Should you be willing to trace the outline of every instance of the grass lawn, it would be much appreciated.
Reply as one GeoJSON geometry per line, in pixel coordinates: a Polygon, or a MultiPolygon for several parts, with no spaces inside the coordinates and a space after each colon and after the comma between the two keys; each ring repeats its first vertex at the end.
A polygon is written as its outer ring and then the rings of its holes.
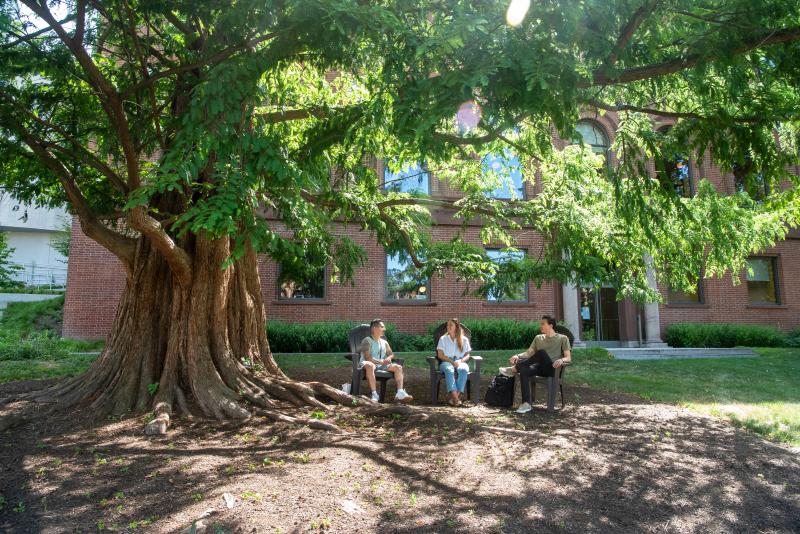
{"type": "MultiPolygon", "coordinates": [[[[734,423],[764,436],[800,447],[800,349],[755,348],[760,358],[691,359],[664,361],[627,361],[615,360],[603,349],[576,350],[574,356],[575,364],[567,371],[567,382],[587,385],[602,389],[635,394],[650,400],[681,405],[698,412],[727,418],[734,423]]],[[[279,364],[284,368],[299,367],[324,368],[344,366],[350,364],[340,355],[326,354],[276,355],[279,364]]],[[[480,352],[483,357],[482,374],[494,375],[500,365],[507,365],[508,356],[520,351],[506,350],[480,352]]],[[[406,360],[406,366],[427,368],[425,359],[430,353],[400,353],[406,360]]]]}
{"type": "MultiPolygon", "coordinates": [[[[566,374],[568,383],[586,384],[601,389],[630,393],[655,401],[681,405],[698,412],[726,418],[735,424],[772,439],[800,447],[800,349],[756,349],[761,358],[698,359],[663,361],[615,361],[602,349],[575,350],[575,363],[566,374]]],[[[94,355],[74,355],[56,360],[0,361],[0,383],[14,380],[44,378],[77,374],[89,367],[94,355]]],[[[349,362],[339,354],[278,354],[275,359],[282,368],[299,367],[317,369],[348,366],[349,362]]],[[[507,358],[518,350],[483,351],[483,374],[494,375],[499,365],[507,365],[507,358]]],[[[427,368],[426,358],[430,352],[397,353],[406,360],[405,366],[427,368]]]]}

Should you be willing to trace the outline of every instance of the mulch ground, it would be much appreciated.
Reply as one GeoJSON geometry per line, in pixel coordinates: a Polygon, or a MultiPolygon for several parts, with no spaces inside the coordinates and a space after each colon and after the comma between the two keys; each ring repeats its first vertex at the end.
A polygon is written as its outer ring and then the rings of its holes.
{"type": "MultiPolygon", "coordinates": [[[[567,390],[567,409],[550,415],[540,409],[524,416],[482,405],[457,408],[427,406],[427,371],[410,369],[408,389],[429,418],[366,417],[351,409],[337,408],[328,417],[348,432],[340,435],[256,418],[240,426],[193,420],[178,420],[166,436],[153,439],[142,435],[142,418],[96,421],[84,413],[38,419],[0,435],[0,532],[91,532],[112,529],[122,532],[189,532],[194,523],[196,532],[296,533],[320,530],[331,532],[508,532],[800,532],[800,459],[797,451],[765,440],[717,419],[697,415],[680,408],[572,385],[567,390]]],[[[289,373],[298,378],[321,380],[338,385],[347,381],[348,369],[289,373]]],[[[0,385],[0,398],[39,383],[0,385]]]]}

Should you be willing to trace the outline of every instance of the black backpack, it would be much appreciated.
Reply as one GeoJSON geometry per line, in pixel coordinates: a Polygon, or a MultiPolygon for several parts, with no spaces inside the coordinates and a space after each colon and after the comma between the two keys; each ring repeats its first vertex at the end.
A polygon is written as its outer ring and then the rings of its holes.
{"type": "Polygon", "coordinates": [[[497,374],[493,379],[489,387],[486,392],[485,399],[486,404],[492,406],[505,407],[507,408],[512,406],[514,397],[514,392],[515,378],[497,374]]]}

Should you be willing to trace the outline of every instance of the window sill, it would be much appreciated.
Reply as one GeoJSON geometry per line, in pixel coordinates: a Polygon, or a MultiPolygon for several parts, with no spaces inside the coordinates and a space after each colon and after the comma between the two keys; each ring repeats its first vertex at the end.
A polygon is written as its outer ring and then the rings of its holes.
{"type": "Polygon", "coordinates": [[[751,309],[788,309],[788,305],[784,304],[778,304],[760,303],[762,304],[755,303],[746,305],[746,308],[751,309]]]}
{"type": "Polygon", "coordinates": [[[483,307],[527,307],[532,308],[536,307],[536,304],[531,302],[510,302],[498,301],[488,302],[484,301],[482,304],[483,307]]]}
{"type": "Polygon", "coordinates": [[[666,303],[664,306],[668,308],[680,308],[701,309],[710,309],[712,305],[705,303],[666,303]]]}
{"type": "Polygon", "coordinates": [[[381,306],[435,306],[438,304],[436,302],[417,300],[410,300],[385,300],[380,303],[381,306]]]}
{"type": "Polygon", "coordinates": [[[296,305],[302,305],[325,306],[331,306],[332,304],[329,300],[308,299],[281,299],[277,300],[273,300],[270,305],[287,305],[291,306],[296,305]]]}

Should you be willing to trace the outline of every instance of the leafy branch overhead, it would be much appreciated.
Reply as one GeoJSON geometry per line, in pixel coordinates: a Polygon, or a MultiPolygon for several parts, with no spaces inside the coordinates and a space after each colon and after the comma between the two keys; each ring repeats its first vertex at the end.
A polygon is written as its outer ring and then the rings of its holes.
{"type": "Polygon", "coordinates": [[[797,164],[800,99],[800,1],[794,0],[550,1],[533,2],[519,27],[505,24],[506,2],[449,0],[418,3],[402,1],[155,2],[126,0],[3,1],[0,19],[0,183],[20,199],[50,206],[68,200],[87,234],[116,254],[131,271],[137,236],[143,236],[163,255],[178,282],[185,285],[193,278],[192,236],[232,237],[231,263],[252,246],[301,275],[330,263],[341,280],[350,280],[366,253],[340,230],[349,223],[369,232],[392,253],[404,253],[424,275],[450,269],[483,292],[515,285],[520,279],[606,281],[639,300],[656,296],[646,283],[647,258],[651,258],[661,279],[676,288],[691,289],[702,271],[707,277],[740,272],[747,255],[773,244],[800,222],[796,177],[786,171],[797,164]],[[518,261],[492,262],[482,248],[466,244],[460,233],[449,243],[435,243],[428,234],[433,210],[480,223],[486,244],[514,247],[516,231],[526,226],[546,237],[542,250],[518,261]],[[685,199],[653,174],[651,162],[673,159],[678,153],[696,161],[705,158],[742,178],[745,192],[717,191],[701,173],[695,197],[685,199]],[[456,201],[382,189],[373,156],[399,168],[420,162],[464,196],[456,201]],[[573,141],[582,112],[614,116],[613,164],[608,167],[586,147],[564,146],[553,137],[573,141]],[[508,168],[486,173],[481,161],[493,154],[514,154],[537,195],[505,201],[490,198],[491,191],[513,186],[508,168]],[[767,185],[765,198],[747,195],[755,183],[767,185]]]}

